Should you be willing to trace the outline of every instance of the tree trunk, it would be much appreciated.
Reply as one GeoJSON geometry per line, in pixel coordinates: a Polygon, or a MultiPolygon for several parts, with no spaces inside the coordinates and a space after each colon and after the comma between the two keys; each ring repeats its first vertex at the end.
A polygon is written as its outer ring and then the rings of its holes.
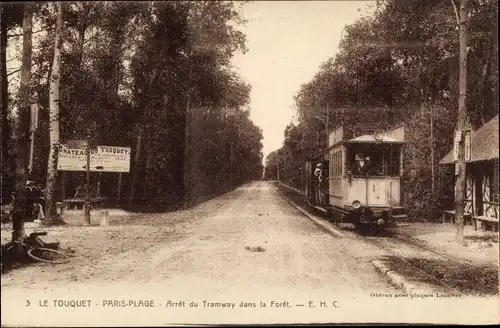
{"type": "Polygon", "coordinates": [[[83,21],[79,27],[78,29],[79,41],[78,65],[78,69],[81,69],[81,67],[83,60],[83,54],[85,39],[85,35],[88,25],[88,20],[90,12],[95,4],[96,3],[88,3],[82,2],[83,8],[83,21]]]}
{"type": "Polygon", "coordinates": [[[2,189],[12,191],[14,179],[14,166],[10,142],[12,139],[12,127],[8,115],[8,80],[6,68],[7,64],[6,58],[7,44],[7,24],[3,12],[0,16],[0,84],[1,88],[0,97],[0,101],[2,113],[2,121],[1,132],[2,138],[1,147],[2,168],[1,173],[2,189]]]}
{"type": "Polygon", "coordinates": [[[480,126],[482,126],[485,122],[484,117],[485,117],[484,113],[485,105],[484,107],[485,100],[484,87],[485,83],[489,70],[490,63],[488,57],[483,67],[479,83],[479,91],[478,89],[479,103],[476,105],[479,105],[479,107],[476,111],[476,115],[477,115],[476,119],[474,123],[480,126]]]}
{"type": "Polygon", "coordinates": [[[61,54],[63,27],[63,2],[58,2],[58,13],[54,44],[54,55],[50,80],[49,107],[49,145],[50,149],[47,168],[46,203],[46,217],[53,220],[56,212],[55,206],[56,196],[56,188],[57,184],[56,180],[57,172],[57,153],[59,145],[59,111],[60,89],[60,76],[61,54]]]}
{"type": "Polygon", "coordinates": [[[17,127],[17,136],[16,177],[16,195],[14,204],[13,223],[12,241],[22,242],[25,236],[24,223],[25,216],[31,212],[26,213],[26,189],[27,173],[28,155],[29,151],[28,146],[28,139],[30,119],[30,88],[31,72],[32,50],[32,7],[28,4],[24,6],[23,21],[23,45],[22,60],[21,77],[19,93],[19,119],[17,127]]]}
{"type": "Polygon", "coordinates": [[[491,72],[490,77],[492,88],[493,110],[492,115],[488,115],[488,120],[490,119],[499,112],[499,86],[498,81],[499,75],[498,50],[499,52],[498,29],[498,11],[495,16],[496,16],[492,23],[492,40],[491,47],[492,51],[491,62],[491,72]]]}
{"type": "Polygon", "coordinates": [[[190,206],[191,198],[191,184],[190,180],[191,170],[191,129],[191,89],[190,91],[191,85],[192,68],[191,57],[190,55],[189,70],[189,74],[188,89],[186,93],[186,103],[184,129],[184,150],[183,181],[183,185],[184,201],[183,208],[186,209],[190,206]]]}
{"type": "Polygon", "coordinates": [[[434,127],[433,112],[434,108],[432,104],[430,106],[430,150],[431,154],[430,158],[431,168],[431,189],[433,193],[435,189],[435,174],[434,145],[434,131],[433,133],[434,127]]]}
{"type": "Polygon", "coordinates": [[[129,206],[133,204],[134,197],[137,179],[138,177],[139,166],[140,156],[142,131],[140,131],[137,140],[136,152],[134,157],[134,161],[133,176],[131,184],[131,189],[129,199],[129,206]]]}
{"type": "MultiPolygon", "coordinates": [[[[145,169],[143,181],[144,181],[143,194],[142,199],[147,202],[147,201],[151,195],[151,191],[153,187],[154,181],[152,181],[151,166],[151,152],[147,150],[146,158],[145,169]]],[[[146,143],[145,141],[146,146],[145,149],[148,149],[148,145],[149,133],[146,137],[146,143]]]]}

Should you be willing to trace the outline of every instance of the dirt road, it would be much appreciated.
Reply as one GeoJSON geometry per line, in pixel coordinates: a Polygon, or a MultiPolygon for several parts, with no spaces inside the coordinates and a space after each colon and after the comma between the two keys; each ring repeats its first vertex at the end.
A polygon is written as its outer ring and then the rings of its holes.
{"type": "MultiPolygon", "coordinates": [[[[381,255],[381,250],[360,241],[348,238],[337,238],[325,232],[287,202],[269,182],[254,182],[222,196],[199,205],[190,210],[111,220],[113,225],[106,227],[64,227],[50,228],[49,234],[61,241],[61,246],[73,249],[75,254],[70,263],[55,266],[39,264],[14,270],[2,276],[2,307],[3,313],[11,313],[20,307],[34,323],[57,324],[140,324],[229,322],[270,322],[276,319],[276,309],[281,309],[279,322],[353,322],[360,318],[374,322],[391,322],[384,309],[391,304],[375,302],[368,303],[370,311],[362,305],[374,294],[384,295],[398,292],[376,273],[369,261],[381,255]],[[168,316],[154,315],[142,306],[131,311],[119,302],[148,298],[156,300],[155,306],[168,310],[168,316]],[[86,298],[93,302],[92,309],[70,309],[63,313],[53,301],[60,299],[73,300],[86,298]],[[222,301],[233,302],[240,311],[236,316],[221,315],[219,307],[222,301]],[[105,305],[115,304],[117,316],[110,315],[105,305]],[[187,312],[191,301],[199,305],[195,316],[192,308],[187,312]],[[342,318],[332,311],[342,304],[342,318]],[[50,307],[40,305],[46,298],[50,307]],[[249,310],[260,306],[259,313],[249,310]],[[72,315],[78,317],[78,321],[71,321],[72,315]],[[268,305],[264,311],[260,302],[268,305]],[[216,312],[210,305],[215,304],[216,312]]],[[[8,323],[29,324],[13,314],[6,317],[8,323]]],[[[403,300],[396,300],[391,306],[401,306],[403,300]]],[[[427,317],[434,321],[432,312],[427,312],[427,317]]],[[[435,316],[440,315],[434,306],[435,316]]],[[[419,315],[414,312],[404,315],[419,315]]]]}
{"type": "Polygon", "coordinates": [[[327,234],[288,204],[269,183],[258,182],[240,188],[219,198],[200,205],[191,211],[152,215],[148,218],[137,218],[139,225],[127,225],[104,227],[74,227],[52,228],[49,234],[61,240],[61,245],[75,250],[76,255],[70,263],[56,266],[39,265],[18,269],[2,276],[2,288],[30,288],[66,286],[70,283],[84,283],[103,284],[110,282],[159,282],[189,289],[194,284],[209,289],[232,289],[239,291],[250,286],[254,289],[276,288],[310,293],[312,289],[326,288],[342,292],[349,290],[385,290],[389,288],[385,282],[381,282],[368,261],[376,251],[360,250],[364,245],[346,244],[343,240],[327,234]]]}

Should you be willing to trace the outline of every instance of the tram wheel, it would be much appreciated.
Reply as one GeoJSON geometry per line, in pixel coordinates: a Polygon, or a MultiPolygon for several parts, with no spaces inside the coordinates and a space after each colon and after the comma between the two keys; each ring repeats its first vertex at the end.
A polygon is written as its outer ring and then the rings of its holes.
{"type": "Polygon", "coordinates": [[[331,212],[330,219],[331,217],[330,221],[336,224],[338,224],[340,219],[340,214],[336,211],[334,210],[331,212]]]}
{"type": "Polygon", "coordinates": [[[353,223],[354,227],[354,230],[359,231],[365,230],[363,229],[365,228],[363,224],[359,222],[355,222],[353,223]]]}

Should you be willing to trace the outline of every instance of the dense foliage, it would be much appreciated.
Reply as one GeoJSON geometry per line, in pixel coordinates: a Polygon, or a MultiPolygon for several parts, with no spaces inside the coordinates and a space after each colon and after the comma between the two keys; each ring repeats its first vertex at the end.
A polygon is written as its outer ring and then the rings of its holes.
{"type": "MultiPolygon", "coordinates": [[[[64,16],[64,30],[62,49],[60,105],[60,135],[62,142],[73,139],[93,139],[99,144],[132,147],[131,172],[123,175],[121,198],[130,198],[130,204],[178,206],[188,193],[192,202],[219,193],[261,175],[261,131],[248,119],[249,88],[232,70],[230,60],[236,52],[246,51],[245,37],[236,27],[244,22],[236,8],[242,3],[203,1],[122,2],[66,2],[64,16]],[[234,161],[225,146],[230,144],[234,161]]],[[[55,4],[50,2],[39,5],[35,10],[34,29],[41,31],[33,50],[31,95],[42,107],[39,129],[36,137],[33,178],[45,181],[48,150],[48,127],[49,78],[52,67],[55,27],[57,10],[55,4]]],[[[110,173],[92,174],[92,184],[103,196],[116,197],[119,174],[110,173]]],[[[83,173],[66,173],[65,196],[72,196],[76,187],[83,182],[83,173]]],[[[2,166],[2,176],[9,176],[9,167],[2,166]]],[[[6,27],[10,34],[16,33],[16,25],[6,27]]],[[[10,101],[8,111],[13,112],[15,103],[10,101]]]]}
{"type": "MultiPolygon", "coordinates": [[[[453,168],[440,166],[438,162],[451,148],[452,133],[457,119],[458,97],[458,48],[459,44],[457,18],[451,1],[429,0],[387,0],[377,1],[375,13],[345,27],[339,53],[325,62],[312,80],[302,85],[296,97],[298,123],[291,124],[285,132],[284,147],[267,157],[266,176],[271,179],[277,178],[276,167],[280,167],[280,179],[297,187],[301,187],[301,162],[316,151],[326,146],[326,129],[331,131],[340,126],[357,129],[362,127],[366,131],[401,123],[406,125],[406,137],[409,143],[405,153],[405,204],[413,216],[428,219],[435,217],[442,208],[453,205],[449,202],[453,199],[453,178],[449,171],[453,168]],[[431,114],[433,119],[431,139],[431,114]]],[[[475,0],[469,2],[468,75],[467,108],[471,124],[476,128],[498,114],[498,37],[497,0],[475,0]]]]}

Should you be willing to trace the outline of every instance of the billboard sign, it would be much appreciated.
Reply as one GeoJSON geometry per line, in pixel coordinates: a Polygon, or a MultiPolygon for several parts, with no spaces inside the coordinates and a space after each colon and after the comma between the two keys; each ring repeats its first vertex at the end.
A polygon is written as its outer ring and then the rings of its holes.
{"type": "MultiPolygon", "coordinates": [[[[128,147],[102,146],[97,146],[90,149],[90,172],[130,172],[130,159],[131,149],[128,147]]],[[[87,150],[84,148],[70,148],[66,145],[61,145],[59,150],[57,166],[57,169],[61,171],[86,171],[87,159],[86,154],[87,150]]]]}

